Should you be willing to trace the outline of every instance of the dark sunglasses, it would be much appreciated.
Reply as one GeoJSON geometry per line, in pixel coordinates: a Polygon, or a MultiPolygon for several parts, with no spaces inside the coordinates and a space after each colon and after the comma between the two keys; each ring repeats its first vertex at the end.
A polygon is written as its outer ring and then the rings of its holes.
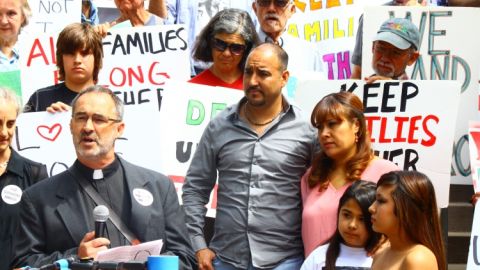
{"type": "Polygon", "coordinates": [[[283,8],[287,6],[289,4],[290,0],[256,0],[257,4],[261,7],[268,7],[270,6],[272,1],[276,7],[283,8]]]}
{"type": "Polygon", "coordinates": [[[246,48],[246,46],[242,44],[231,43],[228,43],[222,40],[215,38],[213,38],[212,41],[212,47],[219,51],[223,52],[228,48],[230,52],[231,53],[235,55],[242,55],[246,48]]]}

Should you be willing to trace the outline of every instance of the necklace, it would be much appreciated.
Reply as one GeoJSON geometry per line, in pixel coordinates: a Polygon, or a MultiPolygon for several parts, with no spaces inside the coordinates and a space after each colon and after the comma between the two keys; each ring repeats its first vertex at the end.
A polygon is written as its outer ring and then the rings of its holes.
{"type": "Polygon", "coordinates": [[[8,161],[7,161],[0,163],[0,168],[2,168],[2,169],[7,167],[8,163],[8,161]]]}
{"type": "Polygon", "coordinates": [[[250,118],[248,115],[246,107],[247,107],[248,101],[247,101],[244,106],[244,114],[248,122],[253,125],[258,126],[263,126],[267,125],[271,123],[281,114],[282,110],[280,110],[280,112],[270,120],[266,122],[262,123],[259,123],[252,120],[250,118]]]}

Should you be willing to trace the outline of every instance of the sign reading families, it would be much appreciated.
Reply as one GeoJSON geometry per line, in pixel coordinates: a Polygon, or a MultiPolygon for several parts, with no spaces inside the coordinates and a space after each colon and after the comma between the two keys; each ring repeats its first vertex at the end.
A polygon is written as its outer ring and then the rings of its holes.
{"type": "MultiPolygon", "coordinates": [[[[186,29],[181,25],[171,25],[167,26],[159,25],[160,26],[136,27],[124,28],[113,30],[103,40],[103,48],[104,52],[103,67],[100,71],[98,84],[109,86],[111,89],[122,93],[122,99],[127,105],[144,103],[153,94],[158,95],[155,99],[160,98],[160,90],[167,79],[188,80],[190,73],[190,68],[186,29]]],[[[56,66],[56,41],[58,33],[52,34],[41,34],[37,36],[23,36],[20,50],[26,52],[27,57],[20,57],[22,91],[22,98],[25,103],[35,90],[58,83],[58,72],[56,66]]]]}
{"type": "Polygon", "coordinates": [[[185,81],[190,78],[190,73],[189,50],[187,44],[187,29],[182,25],[163,25],[161,26],[151,26],[135,28],[121,28],[114,31],[112,30],[103,41],[104,58],[103,63],[103,67],[99,74],[99,80],[98,84],[106,85],[113,90],[123,93],[123,99],[126,105],[143,103],[143,97],[154,92],[158,93],[157,89],[162,88],[165,84],[167,79],[185,81]]]}
{"type": "Polygon", "coordinates": [[[81,1],[75,0],[28,0],[32,12],[32,16],[28,26],[28,32],[43,33],[50,33],[60,31],[68,24],[81,21],[81,1]]]}
{"type": "Polygon", "coordinates": [[[371,64],[372,55],[371,46],[373,38],[383,22],[392,17],[409,18],[418,27],[420,34],[420,56],[416,62],[407,69],[407,75],[413,80],[458,80],[461,84],[461,98],[457,121],[455,141],[453,149],[452,182],[466,184],[471,182],[470,175],[470,167],[468,155],[468,121],[478,118],[478,80],[480,57],[477,50],[480,46],[480,40],[473,35],[468,35],[458,30],[473,25],[480,25],[480,10],[471,8],[417,7],[366,7],[365,11],[362,65],[362,75],[367,76],[374,73],[371,64]]]}
{"type": "Polygon", "coordinates": [[[454,129],[459,101],[460,91],[460,83],[453,81],[384,81],[365,85],[363,81],[331,81],[309,80],[297,82],[296,103],[307,112],[311,112],[319,100],[326,95],[336,90],[341,90],[353,92],[363,101],[367,125],[371,136],[372,145],[377,156],[392,161],[405,170],[417,170],[427,174],[434,184],[437,195],[437,200],[440,207],[448,206],[450,175],[450,166],[452,158],[449,154],[454,137],[454,129]],[[431,102],[434,97],[435,102],[431,102]]]}

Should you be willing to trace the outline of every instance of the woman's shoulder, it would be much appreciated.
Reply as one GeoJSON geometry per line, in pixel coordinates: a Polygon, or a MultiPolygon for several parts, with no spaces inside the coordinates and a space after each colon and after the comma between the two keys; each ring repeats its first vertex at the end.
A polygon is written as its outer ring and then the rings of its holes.
{"type": "Polygon", "coordinates": [[[401,168],[391,161],[376,157],[374,157],[367,166],[362,174],[362,179],[377,182],[381,175],[392,171],[396,171],[401,170],[401,168]]]}
{"type": "Polygon", "coordinates": [[[386,169],[395,170],[400,170],[400,167],[396,164],[391,161],[375,156],[371,161],[368,166],[369,167],[386,168],[386,169]]]}
{"type": "Polygon", "coordinates": [[[423,245],[418,244],[413,247],[410,252],[406,255],[404,260],[402,264],[402,269],[431,269],[433,270],[438,269],[437,265],[437,261],[435,255],[430,249],[423,245]]]}

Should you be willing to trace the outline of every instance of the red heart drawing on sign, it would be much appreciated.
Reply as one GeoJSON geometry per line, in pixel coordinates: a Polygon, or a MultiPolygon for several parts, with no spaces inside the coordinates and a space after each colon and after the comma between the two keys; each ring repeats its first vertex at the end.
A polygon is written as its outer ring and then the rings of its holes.
{"type": "Polygon", "coordinates": [[[57,137],[58,137],[62,130],[62,126],[58,123],[57,123],[50,127],[45,125],[41,125],[37,127],[37,132],[41,137],[50,141],[55,141],[57,137]]]}

